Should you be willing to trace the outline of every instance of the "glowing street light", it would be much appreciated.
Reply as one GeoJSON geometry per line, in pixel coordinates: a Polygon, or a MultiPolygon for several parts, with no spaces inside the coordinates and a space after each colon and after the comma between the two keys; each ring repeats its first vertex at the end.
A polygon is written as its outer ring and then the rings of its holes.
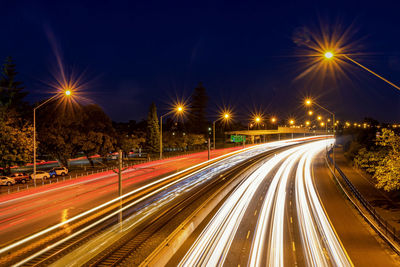
{"type": "Polygon", "coordinates": [[[224,120],[226,123],[231,117],[231,115],[229,111],[226,111],[222,113],[220,118],[219,118],[214,121],[213,122],[213,149],[214,151],[216,147],[215,138],[215,123],[220,120],[224,120]]]}
{"type": "Polygon", "coordinates": [[[163,147],[162,134],[162,118],[172,113],[179,114],[183,114],[185,110],[185,107],[181,104],[177,104],[172,110],[161,116],[160,117],[160,132],[159,149],[159,156],[161,160],[162,158],[163,147]]]}
{"type": "Polygon", "coordinates": [[[311,116],[313,115],[313,111],[311,109],[309,112],[308,110],[308,115],[311,116]]]}
{"type": "Polygon", "coordinates": [[[321,121],[319,120],[322,120],[322,118],[323,117],[319,116],[318,115],[317,120],[321,121]]]}
{"type": "Polygon", "coordinates": [[[332,52],[328,51],[324,54],[324,56],[326,59],[330,59],[334,57],[334,54],[332,52]]]}
{"type": "Polygon", "coordinates": [[[255,125],[257,125],[262,122],[263,119],[262,118],[260,115],[254,115],[251,120],[248,124],[248,130],[255,125]]]}
{"type": "Polygon", "coordinates": [[[272,117],[271,119],[271,123],[275,123],[277,120],[277,118],[276,117],[272,117]]]}
{"type": "Polygon", "coordinates": [[[306,121],[305,123],[307,127],[308,126],[310,125],[310,121],[306,121]]]}
{"type": "Polygon", "coordinates": [[[290,119],[289,122],[290,125],[294,125],[295,122],[294,119],[290,119]]]}
{"type": "Polygon", "coordinates": [[[34,155],[33,160],[33,172],[34,184],[36,187],[36,152],[37,148],[36,143],[36,110],[44,105],[49,102],[52,101],[57,98],[67,97],[71,97],[72,95],[72,91],[69,89],[65,90],[63,90],[63,93],[58,93],[54,95],[45,101],[34,108],[33,109],[33,132],[34,130],[33,137],[33,151],[34,155]]]}

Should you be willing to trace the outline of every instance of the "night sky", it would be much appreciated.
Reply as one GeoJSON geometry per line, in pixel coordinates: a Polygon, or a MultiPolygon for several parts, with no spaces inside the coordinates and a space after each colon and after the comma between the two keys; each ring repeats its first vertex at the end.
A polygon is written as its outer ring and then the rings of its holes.
{"type": "Polygon", "coordinates": [[[301,57],[304,47],[294,42],[299,28],[317,32],[322,27],[340,30],[352,29],[348,39],[354,58],[396,84],[400,85],[400,23],[398,15],[400,5],[399,1],[266,1],[262,3],[250,1],[70,1],[0,1],[0,61],[12,55],[20,73],[19,80],[24,81],[31,102],[46,98],[49,90],[46,85],[51,79],[51,73],[56,70],[56,53],[62,56],[64,67],[79,74],[83,73],[83,79],[88,82],[84,93],[93,102],[101,105],[112,119],[117,121],[138,120],[145,118],[150,104],[153,100],[163,112],[167,111],[169,104],[177,98],[188,97],[198,82],[202,81],[210,97],[210,117],[223,105],[233,106],[237,117],[245,120],[252,111],[261,110],[267,114],[274,114],[283,120],[295,115],[300,120],[305,111],[301,104],[304,96],[309,95],[317,98],[319,103],[335,112],[341,120],[362,120],[366,115],[387,122],[400,121],[400,92],[362,69],[348,63],[344,73],[336,76],[335,82],[310,75],[299,78],[306,65],[305,59],[301,57]]]}

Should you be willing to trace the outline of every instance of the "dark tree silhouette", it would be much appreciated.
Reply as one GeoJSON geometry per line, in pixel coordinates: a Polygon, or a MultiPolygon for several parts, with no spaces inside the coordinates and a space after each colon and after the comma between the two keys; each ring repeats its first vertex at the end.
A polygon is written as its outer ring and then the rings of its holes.
{"type": "Polygon", "coordinates": [[[151,153],[158,153],[159,151],[159,137],[160,131],[159,126],[159,122],[157,114],[157,110],[156,105],[152,103],[149,110],[147,122],[146,143],[147,148],[149,149],[151,153]]]}
{"type": "Polygon", "coordinates": [[[208,123],[206,117],[206,113],[208,100],[208,96],[206,90],[201,82],[200,82],[198,86],[195,88],[193,93],[191,97],[190,110],[188,117],[188,127],[190,132],[198,134],[207,134],[208,123]]]}

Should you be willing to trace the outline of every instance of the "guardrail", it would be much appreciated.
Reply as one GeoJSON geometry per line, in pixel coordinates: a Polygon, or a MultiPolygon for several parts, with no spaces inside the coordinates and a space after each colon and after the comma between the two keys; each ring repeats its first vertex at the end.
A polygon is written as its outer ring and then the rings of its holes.
{"type": "MultiPolygon", "coordinates": [[[[78,173],[62,176],[58,176],[55,178],[49,178],[45,180],[41,179],[34,184],[33,180],[29,180],[29,182],[25,184],[17,184],[10,186],[4,187],[3,185],[0,190],[0,194],[9,194],[25,190],[55,183],[79,178],[90,175],[98,173],[106,172],[118,168],[115,166],[108,166],[110,167],[96,168],[91,170],[83,171],[78,173]]],[[[144,163],[149,162],[146,160],[142,161],[136,161],[129,164],[124,163],[122,168],[131,167],[144,163]]]]}
{"type": "MultiPolygon", "coordinates": [[[[371,205],[351,182],[343,172],[337,165],[333,166],[333,160],[331,156],[332,150],[327,152],[327,157],[334,168],[339,174],[345,183],[347,187],[353,195],[359,202],[368,213],[380,229],[382,233],[386,234],[386,236],[391,238],[395,242],[400,246],[400,231],[393,226],[386,220],[376,212],[376,210],[373,205],[371,205]]],[[[390,245],[393,247],[391,243],[390,245]]]]}

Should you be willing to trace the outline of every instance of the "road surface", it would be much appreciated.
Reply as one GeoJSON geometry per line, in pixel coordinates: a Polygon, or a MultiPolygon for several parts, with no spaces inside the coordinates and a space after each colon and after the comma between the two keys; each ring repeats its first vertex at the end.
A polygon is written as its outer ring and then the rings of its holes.
{"type": "MultiPolygon", "coordinates": [[[[116,185],[114,174],[107,173],[88,178],[79,183],[60,185],[45,191],[41,188],[33,194],[21,195],[17,198],[9,199],[0,203],[1,213],[2,240],[3,244],[0,253],[11,253],[7,258],[3,258],[3,262],[15,257],[19,259],[24,255],[34,250],[37,251],[53,238],[60,241],[61,236],[67,235],[66,239],[72,238],[75,229],[83,232],[84,227],[95,218],[102,218],[94,220],[96,223],[108,219],[107,211],[114,212],[118,199],[115,198],[116,185]],[[16,241],[22,235],[27,237],[16,241]]],[[[209,166],[205,166],[198,179],[182,174],[176,177],[172,175],[162,178],[153,179],[189,164],[193,164],[202,157],[197,156],[182,158],[182,160],[167,160],[156,167],[157,162],[140,169],[128,171],[124,175],[124,187],[127,193],[124,199],[124,209],[129,208],[128,201],[139,198],[142,206],[134,209],[142,214],[154,214],[162,204],[158,200],[166,203],[172,200],[182,191],[195,189],[195,187],[210,178],[210,173],[216,173],[230,168],[240,162],[269,149],[286,146],[303,141],[303,139],[295,140],[276,142],[252,147],[239,152],[232,152],[225,160],[225,156],[209,166]],[[150,171],[147,168],[156,168],[150,171]],[[155,196],[156,192],[162,195],[155,196]]],[[[46,245],[45,250],[51,247],[46,245]]]]}
{"type": "Polygon", "coordinates": [[[325,149],[333,141],[318,141],[286,150],[260,164],[257,170],[243,178],[243,182],[236,189],[226,200],[204,228],[189,239],[167,265],[174,266],[278,266],[398,266],[398,257],[393,254],[359,217],[347,203],[330,178],[325,165],[321,164],[321,157],[325,149]],[[312,166],[316,163],[316,169],[312,166]]]}

